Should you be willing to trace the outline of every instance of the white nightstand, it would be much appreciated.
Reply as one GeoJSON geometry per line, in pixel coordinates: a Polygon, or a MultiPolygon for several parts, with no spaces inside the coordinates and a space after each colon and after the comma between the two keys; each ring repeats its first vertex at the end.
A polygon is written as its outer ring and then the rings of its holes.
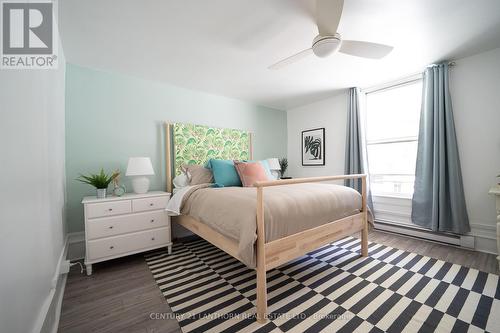
{"type": "Polygon", "coordinates": [[[490,189],[489,194],[495,195],[496,197],[496,206],[497,226],[497,248],[498,254],[497,259],[499,263],[499,268],[500,266],[500,185],[498,185],[490,189]]]}
{"type": "Polygon", "coordinates": [[[163,247],[167,247],[170,255],[172,246],[170,219],[165,210],[171,193],[156,191],[143,194],[126,194],[121,197],[110,197],[103,199],[97,199],[93,196],[83,198],[85,218],[85,240],[86,248],[85,263],[88,276],[92,274],[92,264],[128,255],[163,247]]]}

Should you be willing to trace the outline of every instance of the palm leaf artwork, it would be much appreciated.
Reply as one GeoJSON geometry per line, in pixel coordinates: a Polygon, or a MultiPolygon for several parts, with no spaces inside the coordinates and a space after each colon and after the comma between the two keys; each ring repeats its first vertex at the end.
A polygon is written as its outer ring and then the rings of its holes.
{"type": "Polygon", "coordinates": [[[111,175],[106,174],[102,168],[100,172],[101,173],[95,174],[86,175],[80,174],[80,175],[76,180],[89,185],[93,186],[98,189],[106,189],[113,180],[117,178],[120,174],[119,170],[114,171],[111,175]]]}
{"type": "Polygon", "coordinates": [[[315,160],[321,159],[322,157],[321,144],[321,140],[318,138],[315,139],[313,136],[306,136],[304,142],[304,146],[306,154],[308,151],[313,156],[315,160]]]}

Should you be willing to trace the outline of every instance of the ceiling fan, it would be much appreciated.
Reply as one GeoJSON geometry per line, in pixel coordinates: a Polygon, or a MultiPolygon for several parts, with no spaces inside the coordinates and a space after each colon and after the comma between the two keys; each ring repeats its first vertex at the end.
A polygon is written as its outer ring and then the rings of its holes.
{"type": "Polygon", "coordinates": [[[313,40],[311,48],[302,51],[284,59],[268,67],[270,69],[279,69],[296,62],[311,54],[324,58],[336,52],[336,51],[350,55],[355,56],[373,59],[378,59],[382,58],[391,52],[394,47],[386,45],[362,41],[347,40],[343,40],[337,30],[341,18],[344,0],[316,0],[316,23],[318,27],[319,34],[313,40]]]}

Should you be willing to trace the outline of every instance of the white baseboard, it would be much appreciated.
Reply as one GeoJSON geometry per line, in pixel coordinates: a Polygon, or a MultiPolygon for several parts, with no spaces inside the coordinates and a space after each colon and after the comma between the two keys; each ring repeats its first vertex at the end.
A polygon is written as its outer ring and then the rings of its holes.
{"type": "Polygon", "coordinates": [[[42,328],[41,333],[57,333],[58,331],[60,318],[62,307],[62,303],[64,295],[66,282],[67,282],[67,274],[63,274],[59,280],[58,284],[55,290],[55,294],[52,302],[46,317],[42,328]]]}
{"type": "Polygon", "coordinates": [[[418,227],[414,227],[410,225],[403,225],[389,221],[379,220],[375,220],[375,229],[401,234],[424,239],[436,242],[444,243],[456,246],[461,246],[460,237],[443,234],[434,233],[424,230],[418,227]]]}
{"type": "Polygon", "coordinates": [[[497,255],[496,231],[496,227],[491,225],[475,223],[471,223],[471,232],[466,235],[461,236],[443,233],[433,233],[421,228],[407,224],[395,223],[390,221],[380,220],[376,220],[375,228],[385,231],[397,233],[430,240],[431,241],[440,242],[456,246],[459,246],[472,249],[476,251],[488,253],[497,255]]]}
{"type": "Polygon", "coordinates": [[[56,268],[54,274],[52,282],[52,286],[48,296],[42,306],[32,331],[33,333],[48,332],[57,332],[63,297],[67,274],[61,272],[64,268],[67,255],[69,242],[68,235],[66,235],[56,268]]]}
{"type": "MultiPolygon", "coordinates": [[[[472,243],[476,251],[484,252],[494,254],[498,254],[496,242],[497,237],[496,232],[496,221],[490,221],[480,220],[472,218],[470,222],[471,232],[466,235],[460,240],[450,238],[446,239],[436,233],[424,235],[416,236],[434,241],[442,241],[460,246],[467,245],[466,247],[470,248],[472,243]]],[[[411,199],[400,198],[379,196],[373,196],[374,207],[376,219],[382,222],[393,223],[390,227],[394,230],[393,226],[402,225],[417,231],[418,227],[413,224],[411,220],[411,199]]],[[[389,232],[399,232],[393,230],[389,232]]],[[[421,228],[424,232],[425,228],[421,228]]]]}
{"type": "Polygon", "coordinates": [[[57,333],[59,327],[60,317],[62,309],[62,304],[64,296],[65,288],[68,274],[64,274],[62,278],[60,291],[59,296],[60,297],[57,297],[56,309],[55,313],[56,317],[54,321],[53,329],[50,331],[53,333],[57,333]]]}

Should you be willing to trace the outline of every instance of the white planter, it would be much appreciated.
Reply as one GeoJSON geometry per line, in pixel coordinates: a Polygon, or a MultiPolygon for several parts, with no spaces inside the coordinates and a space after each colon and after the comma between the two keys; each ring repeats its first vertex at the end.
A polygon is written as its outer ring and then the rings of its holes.
{"type": "Polygon", "coordinates": [[[96,193],[97,199],[101,199],[106,198],[106,193],[107,189],[96,189],[96,193]]]}

